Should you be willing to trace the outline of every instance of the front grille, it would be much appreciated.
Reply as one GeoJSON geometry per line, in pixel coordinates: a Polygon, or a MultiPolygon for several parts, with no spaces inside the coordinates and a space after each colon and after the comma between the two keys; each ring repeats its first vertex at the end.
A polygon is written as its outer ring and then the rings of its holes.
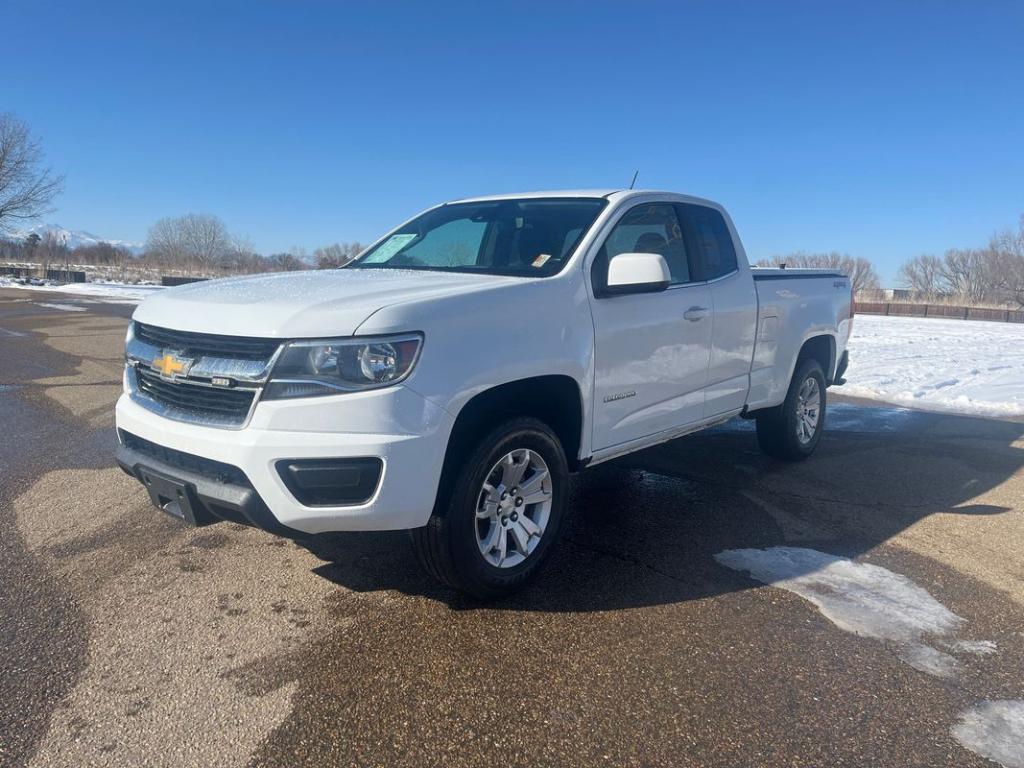
{"type": "Polygon", "coordinates": [[[122,444],[126,447],[163,463],[179,469],[193,472],[218,482],[248,487],[252,487],[250,482],[241,469],[232,465],[158,445],[124,430],[119,430],[122,444]]]}
{"type": "Polygon", "coordinates": [[[228,425],[241,425],[245,421],[253,402],[255,391],[250,389],[224,389],[196,384],[174,382],[163,379],[157,374],[138,366],[135,370],[138,389],[154,401],[172,410],[165,415],[182,420],[201,420],[193,417],[208,417],[211,421],[228,425]]]}
{"type": "Polygon", "coordinates": [[[159,348],[164,348],[186,352],[195,357],[205,356],[266,361],[273,356],[281,342],[279,340],[178,331],[135,322],[134,331],[136,338],[159,348]]]}

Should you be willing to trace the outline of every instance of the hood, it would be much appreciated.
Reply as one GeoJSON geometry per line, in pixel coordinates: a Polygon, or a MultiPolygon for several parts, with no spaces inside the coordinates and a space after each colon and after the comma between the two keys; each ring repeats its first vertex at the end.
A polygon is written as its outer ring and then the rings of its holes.
{"type": "Polygon", "coordinates": [[[142,302],[132,316],[139,322],[183,331],[274,338],[309,338],[352,335],[369,316],[386,306],[410,300],[453,295],[506,285],[515,278],[487,275],[389,269],[333,269],[266,274],[193,283],[161,291],[142,302]]]}

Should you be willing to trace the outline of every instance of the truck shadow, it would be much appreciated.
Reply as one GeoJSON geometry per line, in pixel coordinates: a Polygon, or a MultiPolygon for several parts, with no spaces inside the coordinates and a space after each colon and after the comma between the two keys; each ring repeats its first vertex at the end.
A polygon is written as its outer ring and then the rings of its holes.
{"type": "MultiPolygon", "coordinates": [[[[489,608],[528,611],[577,612],[614,610],[686,601],[749,588],[754,582],[715,563],[714,555],[726,549],[783,545],[803,546],[852,557],[866,553],[932,514],[998,515],[1011,509],[985,497],[1024,466],[1024,424],[888,408],[836,403],[830,406],[828,431],[813,459],[799,464],[783,464],[759,453],[752,423],[740,420],[588,470],[574,478],[568,519],[560,546],[539,578],[526,590],[509,600],[488,604],[489,608]]],[[[473,609],[481,604],[435,584],[420,571],[403,532],[376,534],[335,534],[300,543],[325,562],[315,570],[321,576],[357,592],[387,590],[439,600],[456,609],[473,609]]]]}

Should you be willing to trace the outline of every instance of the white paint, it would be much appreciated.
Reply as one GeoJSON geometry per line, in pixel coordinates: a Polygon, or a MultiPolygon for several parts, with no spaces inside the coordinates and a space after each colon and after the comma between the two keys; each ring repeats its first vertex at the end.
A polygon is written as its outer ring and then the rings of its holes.
{"type": "MultiPolygon", "coordinates": [[[[334,269],[258,275],[191,284],[159,292],[142,302],[132,316],[137,322],[192,332],[293,339],[424,333],[424,351],[408,379],[398,386],[321,398],[261,399],[241,433],[167,419],[122,396],[116,411],[117,425],[153,442],[241,467],[281,522],[308,533],[348,530],[382,530],[423,526],[431,511],[422,499],[434,496],[453,421],[471,399],[489,388],[538,376],[558,376],[575,382],[583,400],[578,457],[595,464],[719,422],[741,411],[750,378],[757,374],[751,402],[766,407],[782,402],[803,340],[812,334],[834,336],[840,354],[848,337],[850,295],[835,275],[759,270],[768,294],[787,286],[793,296],[785,302],[772,295],[762,301],[737,238],[737,270],[709,283],[687,283],[658,293],[597,300],[590,284],[591,266],[610,231],[634,206],[656,203],[720,206],[683,195],[627,189],[611,196],[558,273],[545,278],[407,269],[334,269]],[[305,508],[287,491],[273,467],[276,459],[377,456],[386,464],[376,499],[358,506],[305,508]],[[778,321],[777,334],[751,368],[759,306],[778,321]],[[523,327],[511,324],[502,306],[529,320],[523,327]]],[[[736,236],[725,212],[721,212],[731,235],[736,236]]],[[[390,231],[385,239],[416,227],[390,231]]]]}
{"type": "Polygon", "coordinates": [[[850,341],[850,366],[846,376],[847,382],[837,393],[926,409],[989,416],[1024,416],[1024,325],[1013,323],[857,315],[850,341]]]}
{"type": "Polygon", "coordinates": [[[810,601],[840,629],[896,645],[901,659],[916,669],[938,677],[952,677],[959,666],[956,659],[926,643],[923,638],[940,638],[951,635],[961,627],[963,620],[906,577],[879,566],[863,563],[810,549],[795,547],[774,547],[766,549],[727,550],[716,555],[715,560],[728,567],[749,572],[757,580],[792,592],[810,601]]]}
{"type": "Polygon", "coordinates": [[[1006,768],[1024,768],[1024,701],[1016,700],[984,701],[962,713],[959,722],[952,729],[952,735],[967,749],[981,756],[999,763],[1006,768]]]}
{"type": "Polygon", "coordinates": [[[84,307],[66,304],[37,302],[36,306],[62,311],[71,312],[79,312],[86,311],[84,307]]]}

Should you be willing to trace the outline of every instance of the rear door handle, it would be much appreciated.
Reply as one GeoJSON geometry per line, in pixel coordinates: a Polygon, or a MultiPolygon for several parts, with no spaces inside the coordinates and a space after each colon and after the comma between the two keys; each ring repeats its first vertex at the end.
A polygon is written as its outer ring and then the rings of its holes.
{"type": "Polygon", "coordinates": [[[684,312],[684,319],[694,322],[701,320],[709,314],[708,308],[697,306],[693,306],[684,312]]]}

